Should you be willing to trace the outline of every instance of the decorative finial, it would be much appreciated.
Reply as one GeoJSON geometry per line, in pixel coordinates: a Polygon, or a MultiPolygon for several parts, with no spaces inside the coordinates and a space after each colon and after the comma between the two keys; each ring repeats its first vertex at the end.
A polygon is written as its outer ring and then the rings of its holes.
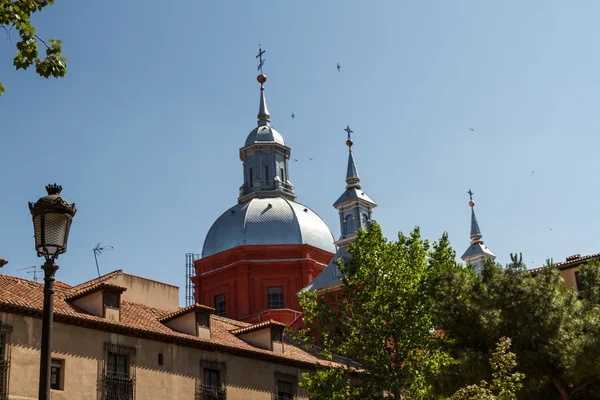
{"type": "MultiPolygon", "coordinates": [[[[266,60],[267,59],[263,60],[262,56],[265,52],[261,47],[259,43],[259,52],[257,56],[254,58],[258,58],[259,60],[258,68],[256,69],[260,71],[260,75],[258,76],[264,76],[262,70],[264,63],[266,60]]],[[[263,83],[265,82],[260,82],[263,83]]]]}
{"type": "Polygon", "coordinates": [[[469,206],[472,207],[476,206],[475,205],[475,203],[472,198],[472,197],[474,193],[473,193],[470,188],[469,191],[467,193],[469,194],[470,198],[469,206]]]}
{"type": "Polygon", "coordinates": [[[257,81],[262,85],[266,82],[267,78],[264,74],[261,74],[257,76],[257,81]]]}
{"type": "Polygon", "coordinates": [[[353,144],[353,142],[351,138],[351,133],[353,133],[353,132],[350,128],[348,124],[344,131],[347,132],[347,139],[346,144],[349,148],[350,152],[353,144]]]}
{"type": "Polygon", "coordinates": [[[45,187],[48,194],[49,195],[60,195],[60,194],[62,190],[62,186],[55,183],[54,184],[50,184],[45,187]]]}

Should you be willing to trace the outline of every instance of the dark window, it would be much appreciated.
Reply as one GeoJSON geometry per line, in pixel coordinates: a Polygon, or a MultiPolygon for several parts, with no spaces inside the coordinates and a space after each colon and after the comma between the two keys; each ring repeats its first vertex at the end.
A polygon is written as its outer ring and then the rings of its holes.
{"type": "Polygon", "coordinates": [[[268,182],[269,180],[269,166],[264,166],[265,172],[265,182],[268,182]]]}
{"type": "Polygon", "coordinates": [[[209,316],[207,313],[201,312],[197,312],[196,315],[196,320],[198,325],[202,327],[209,327],[209,316]]]}
{"type": "Polygon", "coordinates": [[[212,387],[216,388],[220,388],[220,371],[218,370],[206,368],[203,372],[203,385],[212,387]]]}
{"type": "Polygon", "coordinates": [[[58,390],[64,390],[63,377],[63,370],[64,360],[52,359],[51,362],[51,372],[50,381],[51,389],[58,390]]]}
{"type": "Polygon", "coordinates": [[[268,309],[279,309],[284,308],[283,293],[283,287],[268,287],[267,289],[268,305],[268,309]]]}
{"type": "Polygon", "coordinates": [[[226,400],[226,385],[225,380],[226,368],[226,364],[214,361],[202,360],[201,362],[200,379],[195,396],[196,400],[226,400]]]}
{"type": "Polygon", "coordinates": [[[119,308],[119,300],[120,294],[115,292],[108,292],[108,291],[103,293],[103,298],[104,306],[116,308],[119,308]]]}
{"type": "Polygon", "coordinates": [[[123,354],[114,353],[108,352],[107,369],[107,375],[114,375],[124,377],[128,377],[129,375],[128,370],[127,355],[123,354]]]}
{"type": "Polygon", "coordinates": [[[163,355],[162,353],[158,353],[158,365],[161,366],[163,365],[163,355]]]}
{"type": "Polygon", "coordinates": [[[10,350],[12,326],[0,323],[0,399],[7,399],[9,392],[9,378],[11,355],[10,350]]]}
{"type": "Polygon", "coordinates": [[[252,187],[253,185],[253,169],[251,168],[249,168],[249,186],[252,187]]]}
{"type": "Polygon", "coordinates": [[[582,291],[584,290],[584,286],[582,281],[580,277],[579,271],[575,271],[575,278],[577,289],[578,291],[582,291]]]}
{"type": "Polygon", "coordinates": [[[105,343],[105,365],[102,375],[104,395],[103,400],[133,400],[135,388],[135,362],[136,348],[108,343],[105,343]]]}
{"type": "Polygon", "coordinates": [[[283,332],[283,328],[279,327],[273,327],[271,331],[272,339],[273,342],[282,342],[283,332]]]}
{"type": "Polygon", "coordinates": [[[278,400],[282,400],[293,399],[294,395],[293,387],[293,383],[289,381],[278,379],[277,382],[277,398],[278,400]]]}
{"type": "Polygon", "coordinates": [[[285,182],[284,171],[284,169],[282,168],[280,168],[280,178],[282,182],[285,182]]]}
{"type": "Polygon", "coordinates": [[[214,297],[214,303],[215,313],[216,315],[225,317],[226,315],[226,298],[225,294],[221,294],[214,297]]]}

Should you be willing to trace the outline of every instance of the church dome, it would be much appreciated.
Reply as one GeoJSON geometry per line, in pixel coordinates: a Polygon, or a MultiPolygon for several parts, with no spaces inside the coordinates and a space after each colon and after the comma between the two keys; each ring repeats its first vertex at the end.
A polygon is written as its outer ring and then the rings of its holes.
{"type": "Polygon", "coordinates": [[[259,126],[250,132],[245,142],[245,146],[248,146],[254,143],[259,142],[274,142],[283,145],[285,145],[283,137],[277,130],[268,125],[262,125],[264,126],[259,126]]]}
{"type": "Polygon", "coordinates": [[[307,244],[335,254],[334,238],[328,226],[316,213],[303,205],[281,197],[272,198],[254,198],[247,202],[233,206],[219,217],[210,229],[204,243],[202,256],[206,257],[242,245],[274,245],[307,244]]]}

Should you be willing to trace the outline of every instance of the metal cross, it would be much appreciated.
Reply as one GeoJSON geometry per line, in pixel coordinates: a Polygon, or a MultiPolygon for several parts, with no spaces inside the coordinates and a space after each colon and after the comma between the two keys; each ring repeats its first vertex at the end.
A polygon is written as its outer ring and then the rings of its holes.
{"type": "Polygon", "coordinates": [[[470,188],[469,191],[467,193],[469,194],[470,198],[471,202],[472,200],[472,195],[474,194],[471,190],[470,188]]]}
{"type": "Polygon", "coordinates": [[[262,75],[263,73],[262,68],[266,60],[263,60],[262,56],[265,52],[266,51],[262,50],[260,44],[259,45],[259,54],[254,58],[258,58],[259,60],[259,64],[257,70],[259,70],[262,75]]]}
{"type": "Polygon", "coordinates": [[[348,124],[347,127],[343,130],[347,132],[348,138],[349,140],[351,137],[351,133],[353,133],[353,132],[350,128],[348,124]]]}

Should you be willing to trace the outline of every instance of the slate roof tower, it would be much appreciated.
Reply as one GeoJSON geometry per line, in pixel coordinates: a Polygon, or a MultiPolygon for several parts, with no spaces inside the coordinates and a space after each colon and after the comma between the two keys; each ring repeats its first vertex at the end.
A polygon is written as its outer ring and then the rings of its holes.
{"type": "Polygon", "coordinates": [[[471,230],[470,234],[471,242],[469,247],[461,257],[464,262],[473,264],[474,270],[477,274],[480,274],[483,267],[483,263],[485,259],[495,259],[495,256],[489,248],[485,246],[476,216],[474,210],[475,203],[472,198],[473,192],[469,190],[470,199],[469,204],[471,208],[471,230]]]}

